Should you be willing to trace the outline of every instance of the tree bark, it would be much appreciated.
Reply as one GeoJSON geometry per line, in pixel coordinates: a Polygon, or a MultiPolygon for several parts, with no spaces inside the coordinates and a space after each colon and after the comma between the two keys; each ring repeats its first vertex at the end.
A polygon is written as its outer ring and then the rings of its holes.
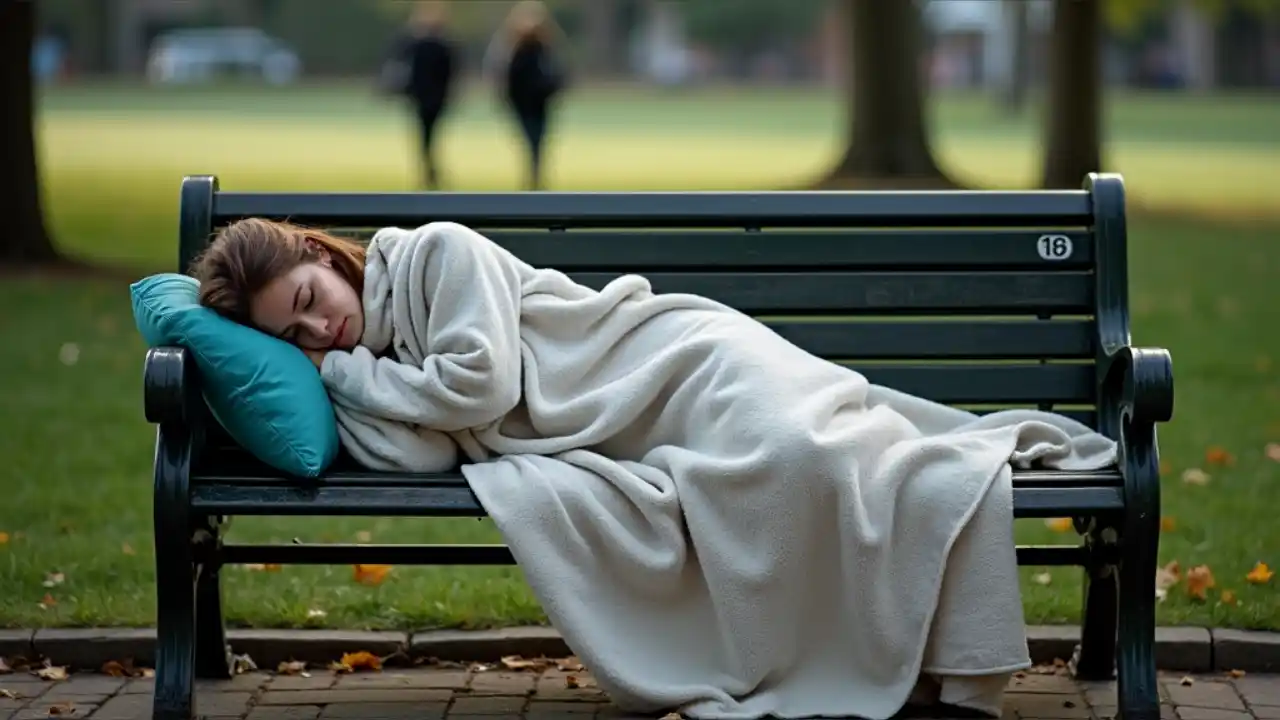
{"type": "Polygon", "coordinates": [[[1030,26],[1027,0],[1003,0],[1003,8],[1011,29],[1009,54],[1011,63],[1002,98],[1002,104],[1007,113],[1014,115],[1021,113],[1026,104],[1030,83],[1030,26]]]}
{"type": "Polygon", "coordinates": [[[33,0],[4,0],[0,5],[0,159],[0,217],[5,225],[0,237],[0,266],[9,267],[56,262],[59,256],[52,244],[45,226],[41,204],[34,132],[34,86],[31,61],[35,32],[35,4],[33,0]]]}
{"type": "Polygon", "coordinates": [[[618,14],[618,0],[587,0],[584,6],[588,60],[587,64],[591,74],[600,77],[612,77],[617,73],[620,59],[619,49],[621,45],[617,26],[618,14]]]}
{"type": "Polygon", "coordinates": [[[929,143],[924,116],[924,89],[919,52],[923,33],[922,20],[913,3],[905,0],[842,0],[850,70],[847,74],[848,121],[846,150],[831,172],[816,185],[820,188],[834,188],[864,185],[927,187],[954,187],[955,183],[939,168],[929,143]]]}
{"type": "Polygon", "coordinates": [[[1046,125],[1047,129],[1042,170],[1042,186],[1046,188],[1079,188],[1087,173],[1102,171],[1101,151],[1102,137],[1101,0],[1054,0],[1049,53],[1049,81],[1046,125]]]}

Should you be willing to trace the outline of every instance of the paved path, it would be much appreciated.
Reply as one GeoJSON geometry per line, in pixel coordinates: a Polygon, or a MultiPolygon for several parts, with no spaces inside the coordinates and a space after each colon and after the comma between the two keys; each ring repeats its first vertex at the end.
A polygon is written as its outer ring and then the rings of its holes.
{"type": "MultiPolygon", "coordinates": [[[[320,720],[344,718],[353,720],[439,720],[444,718],[530,720],[558,718],[569,720],[629,717],[611,706],[587,673],[573,673],[552,669],[540,673],[432,667],[335,675],[326,670],[313,670],[310,677],[252,672],[224,681],[201,681],[198,693],[198,712],[211,720],[320,720]]],[[[75,674],[65,681],[47,682],[27,674],[0,675],[0,699],[0,720],[24,720],[53,717],[104,720],[149,720],[153,680],[115,678],[97,674],[75,674]]],[[[1280,720],[1280,675],[1250,675],[1234,678],[1223,675],[1161,675],[1164,720],[1280,720]]],[[[1114,716],[1115,683],[1077,683],[1062,674],[1027,674],[1012,681],[1004,718],[1047,720],[1099,720],[1114,716]]]]}

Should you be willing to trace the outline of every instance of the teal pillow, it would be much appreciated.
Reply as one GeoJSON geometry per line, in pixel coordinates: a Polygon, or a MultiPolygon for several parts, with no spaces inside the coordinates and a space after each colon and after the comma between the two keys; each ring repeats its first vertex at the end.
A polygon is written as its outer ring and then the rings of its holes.
{"type": "Polygon", "coordinates": [[[303,477],[317,477],[334,461],[340,448],[336,419],[328,394],[312,361],[297,347],[252,328],[233,322],[198,304],[198,281],[191,276],[166,272],[141,279],[130,286],[135,323],[149,347],[166,345],[186,347],[192,353],[201,374],[205,402],[233,439],[260,460],[285,473],[303,477]]]}

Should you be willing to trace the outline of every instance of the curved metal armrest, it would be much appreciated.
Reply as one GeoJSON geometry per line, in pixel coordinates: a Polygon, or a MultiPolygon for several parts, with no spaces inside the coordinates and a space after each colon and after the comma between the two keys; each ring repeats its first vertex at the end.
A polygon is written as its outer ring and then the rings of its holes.
{"type": "Polygon", "coordinates": [[[1122,386],[1119,394],[1121,405],[1129,411],[1131,422],[1137,424],[1151,424],[1170,421],[1173,412],[1174,394],[1172,360],[1168,351],[1160,348],[1143,348],[1123,347],[1112,355],[1112,366],[1110,375],[1113,381],[1119,380],[1122,386]]]}
{"type": "Polygon", "coordinates": [[[145,416],[148,422],[159,424],[176,424],[189,426],[195,422],[201,400],[198,372],[192,354],[185,348],[174,346],[163,346],[149,349],[146,355],[144,370],[144,404],[145,416]]]}

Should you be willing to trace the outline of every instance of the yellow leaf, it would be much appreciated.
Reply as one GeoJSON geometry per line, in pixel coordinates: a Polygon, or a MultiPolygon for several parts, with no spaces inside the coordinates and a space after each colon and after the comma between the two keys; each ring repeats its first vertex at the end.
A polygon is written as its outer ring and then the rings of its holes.
{"type": "Polygon", "coordinates": [[[7,532],[0,531],[0,545],[5,545],[9,543],[10,537],[9,533],[7,532]]]}
{"type": "Polygon", "coordinates": [[[367,651],[360,651],[356,652],[343,654],[340,664],[352,670],[357,670],[363,668],[376,671],[382,669],[382,662],[379,657],[367,651]]]}
{"type": "Polygon", "coordinates": [[[1168,475],[1172,470],[1172,465],[1167,461],[1161,461],[1159,465],[1158,471],[1160,476],[1168,475]]]}
{"type": "Polygon", "coordinates": [[[1236,679],[1242,678],[1246,675],[1246,671],[1235,669],[1231,669],[1228,673],[1231,678],[1236,679]]]}
{"type": "Polygon", "coordinates": [[[1223,590],[1220,594],[1220,602],[1225,605],[1233,606],[1237,605],[1237,599],[1233,590],[1223,590]]]}
{"type": "Polygon", "coordinates": [[[1161,517],[1161,531],[1166,532],[1173,532],[1176,528],[1176,518],[1169,516],[1161,517]]]}
{"type": "Polygon", "coordinates": [[[1067,532],[1073,529],[1073,523],[1071,518],[1063,517],[1058,518],[1046,518],[1045,525],[1052,530],[1056,532],[1067,532]]]}
{"type": "Polygon", "coordinates": [[[354,566],[354,580],[358,583],[368,585],[378,585],[385,581],[387,575],[393,567],[389,565],[365,564],[367,565],[358,564],[354,566]]]}
{"type": "Polygon", "coordinates": [[[277,572],[282,569],[282,565],[275,563],[262,564],[260,563],[250,563],[243,566],[246,570],[260,572],[277,572]]]}
{"type": "Polygon", "coordinates": [[[128,674],[124,666],[119,661],[111,660],[103,664],[100,671],[101,673],[111,677],[124,677],[128,674]]]}
{"type": "MultiPolygon", "coordinates": [[[[1280,462],[1280,443],[1273,442],[1267,444],[1265,448],[1265,454],[1268,459],[1276,462],[1280,462]]],[[[0,535],[4,535],[1,532],[0,535]]]]}
{"type": "Polygon", "coordinates": [[[1255,566],[1246,576],[1246,580],[1252,584],[1264,584],[1270,581],[1275,574],[1264,562],[1258,562],[1255,566]]]}
{"type": "Polygon", "coordinates": [[[123,543],[121,549],[123,554],[130,556],[136,555],[136,552],[132,546],[128,543],[123,543]]]}
{"type": "Polygon", "coordinates": [[[1206,485],[1211,480],[1211,476],[1206,473],[1202,470],[1198,468],[1189,468],[1182,473],[1181,479],[1186,484],[1201,486],[1206,485]]]}
{"type": "Polygon", "coordinates": [[[1187,583],[1187,591],[1190,596],[1199,600],[1207,600],[1207,590],[1215,586],[1215,582],[1210,568],[1206,565],[1199,565],[1189,570],[1186,577],[1187,583]]]}

